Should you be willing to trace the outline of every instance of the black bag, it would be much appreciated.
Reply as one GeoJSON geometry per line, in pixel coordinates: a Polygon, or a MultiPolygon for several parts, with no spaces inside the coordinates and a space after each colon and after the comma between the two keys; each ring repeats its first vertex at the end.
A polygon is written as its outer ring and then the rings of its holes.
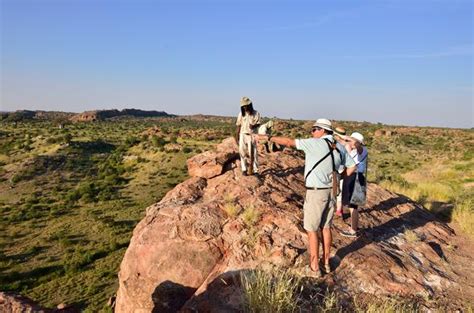
{"type": "Polygon", "coordinates": [[[354,205],[361,206],[365,205],[366,201],[366,195],[367,187],[366,180],[363,174],[361,173],[357,173],[355,179],[354,185],[354,189],[350,200],[350,203],[354,205]]]}

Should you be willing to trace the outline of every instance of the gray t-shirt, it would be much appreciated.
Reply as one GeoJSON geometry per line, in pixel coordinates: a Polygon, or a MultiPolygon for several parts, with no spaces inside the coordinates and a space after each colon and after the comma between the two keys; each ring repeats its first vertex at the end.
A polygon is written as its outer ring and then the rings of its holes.
{"type": "MultiPolygon", "coordinates": [[[[332,143],[334,140],[332,135],[326,135],[321,138],[295,139],[296,149],[305,151],[305,178],[307,174],[319,160],[323,158],[329,151],[328,145],[324,139],[325,138],[329,139],[332,143]]],[[[319,188],[325,188],[332,187],[332,162],[330,154],[326,159],[319,164],[311,173],[306,180],[306,187],[319,188]]],[[[353,159],[348,154],[344,147],[341,144],[337,143],[337,147],[340,153],[334,149],[333,153],[336,171],[340,165],[342,165],[347,168],[352,167],[356,165],[353,159]]]]}

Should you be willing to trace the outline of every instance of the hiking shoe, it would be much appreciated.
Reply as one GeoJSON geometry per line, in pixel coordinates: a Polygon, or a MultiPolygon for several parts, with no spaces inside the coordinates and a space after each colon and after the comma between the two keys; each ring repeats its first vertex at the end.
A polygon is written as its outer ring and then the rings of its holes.
{"type": "Polygon", "coordinates": [[[325,274],[329,274],[331,272],[331,268],[330,263],[324,263],[324,261],[322,258],[319,263],[319,267],[323,269],[322,270],[325,274]]]}
{"type": "Polygon", "coordinates": [[[351,238],[356,238],[358,237],[358,233],[355,231],[351,229],[346,231],[342,231],[339,233],[343,236],[351,238]]]}
{"type": "Polygon", "coordinates": [[[319,270],[319,267],[317,271],[312,270],[310,266],[308,265],[306,265],[303,269],[301,274],[306,277],[309,277],[318,279],[322,277],[322,274],[320,268],[319,270]]]}
{"type": "Polygon", "coordinates": [[[242,175],[244,176],[248,176],[248,175],[247,171],[242,171],[242,175]]]}
{"type": "Polygon", "coordinates": [[[325,263],[324,266],[324,270],[326,274],[329,274],[331,271],[330,263],[325,263]]]}

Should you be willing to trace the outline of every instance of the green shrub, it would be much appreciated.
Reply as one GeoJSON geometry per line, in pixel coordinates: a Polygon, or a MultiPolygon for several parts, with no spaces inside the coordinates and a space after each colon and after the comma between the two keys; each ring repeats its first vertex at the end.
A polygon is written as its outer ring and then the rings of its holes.
{"type": "Polygon", "coordinates": [[[154,135],[153,134],[151,141],[152,139],[152,142],[153,146],[158,147],[162,147],[166,144],[166,140],[164,138],[154,135]]]}

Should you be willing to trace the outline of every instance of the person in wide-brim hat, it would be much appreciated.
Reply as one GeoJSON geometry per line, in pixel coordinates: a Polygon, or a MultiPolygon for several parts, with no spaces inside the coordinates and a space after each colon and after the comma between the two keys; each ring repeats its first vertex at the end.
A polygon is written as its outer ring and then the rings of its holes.
{"type": "Polygon", "coordinates": [[[258,173],[258,156],[256,144],[252,138],[252,134],[256,134],[261,122],[261,115],[253,108],[253,104],[250,98],[246,97],[242,97],[240,100],[240,105],[241,111],[238,116],[236,124],[237,128],[236,140],[239,142],[239,151],[241,162],[241,168],[243,175],[250,175],[258,173]]]}

